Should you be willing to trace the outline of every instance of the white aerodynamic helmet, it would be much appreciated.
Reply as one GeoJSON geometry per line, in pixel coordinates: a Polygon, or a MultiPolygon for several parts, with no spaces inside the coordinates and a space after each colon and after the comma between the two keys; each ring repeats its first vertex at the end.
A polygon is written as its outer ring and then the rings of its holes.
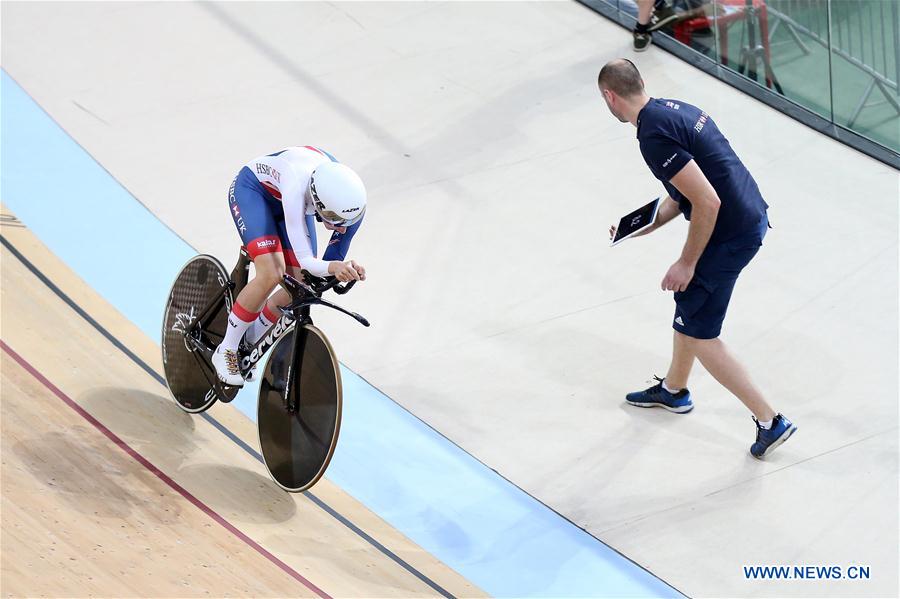
{"type": "Polygon", "coordinates": [[[332,225],[345,227],[350,226],[360,221],[363,217],[366,209],[367,195],[365,187],[359,176],[350,168],[345,165],[335,162],[325,162],[317,167],[313,172],[309,181],[309,191],[313,201],[316,212],[321,219],[332,225]]]}

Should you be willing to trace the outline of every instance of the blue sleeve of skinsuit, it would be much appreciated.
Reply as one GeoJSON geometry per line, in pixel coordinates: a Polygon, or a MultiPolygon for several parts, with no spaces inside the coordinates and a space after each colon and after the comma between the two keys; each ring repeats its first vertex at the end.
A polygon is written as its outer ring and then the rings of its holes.
{"type": "Polygon", "coordinates": [[[305,215],[307,230],[308,231],[311,249],[314,257],[318,256],[317,245],[317,241],[316,222],[315,215],[310,215],[305,215]]]}
{"type": "Polygon", "coordinates": [[[351,240],[361,225],[364,219],[347,228],[344,234],[334,231],[332,235],[322,259],[326,261],[344,261],[349,251],[351,240]]]}

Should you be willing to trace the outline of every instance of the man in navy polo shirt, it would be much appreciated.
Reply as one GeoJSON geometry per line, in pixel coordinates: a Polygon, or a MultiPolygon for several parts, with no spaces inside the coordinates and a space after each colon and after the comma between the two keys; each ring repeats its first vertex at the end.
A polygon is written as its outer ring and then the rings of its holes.
{"type": "Polygon", "coordinates": [[[745,404],[757,425],[756,441],[751,445],[751,454],[761,459],[798,430],[786,417],[774,411],[719,337],[732,291],[741,271],[757,253],[768,228],[767,206],[757,185],[711,117],[699,108],[678,100],[651,98],[645,93],[643,80],[634,64],[624,58],[608,62],[599,73],[598,85],[611,113],[622,122],[635,124],[641,152],[653,175],[662,182],[668,194],[660,206],[656,222],[641,234],[656,230],[682,213],[690,223],[687,239],[678,259],[669,269],[661,283],[662,290],[673,291],[675,301],[673,357],[666,377],[650,388],[626,395],[627,404],[642,407],[661,407],[675,413],[687,413],[694,408],[686,385],[695,357],[711,375],[745,404]]]}

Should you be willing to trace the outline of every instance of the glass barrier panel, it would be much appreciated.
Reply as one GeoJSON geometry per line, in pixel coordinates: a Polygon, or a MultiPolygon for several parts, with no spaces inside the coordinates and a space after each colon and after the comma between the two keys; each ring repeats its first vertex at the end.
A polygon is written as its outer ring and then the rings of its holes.
{"type": "Polygon", "coordinates": [[[898,95],[900,36],[899,2],[895,0],[836,0],[831,3],[831,50],[832,92],[835,124],[848,128],[893,150],[900,152],[900,99],[898,95]]]}

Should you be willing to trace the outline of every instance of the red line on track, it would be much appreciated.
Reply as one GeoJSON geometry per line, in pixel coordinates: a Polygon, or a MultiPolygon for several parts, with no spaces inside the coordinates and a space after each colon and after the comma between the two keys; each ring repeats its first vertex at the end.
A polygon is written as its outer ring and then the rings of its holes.
{"type": "Polygon", "coordinates": [[[159,469],[71,399],[1,339],[0,346],[8,354],[23,368],[61,400],[101,432],[115,444],[166,484],[231,533],[296,580],[323,599],[332,599],[329,595],[246,535],[201,501],[159,469]]]}

